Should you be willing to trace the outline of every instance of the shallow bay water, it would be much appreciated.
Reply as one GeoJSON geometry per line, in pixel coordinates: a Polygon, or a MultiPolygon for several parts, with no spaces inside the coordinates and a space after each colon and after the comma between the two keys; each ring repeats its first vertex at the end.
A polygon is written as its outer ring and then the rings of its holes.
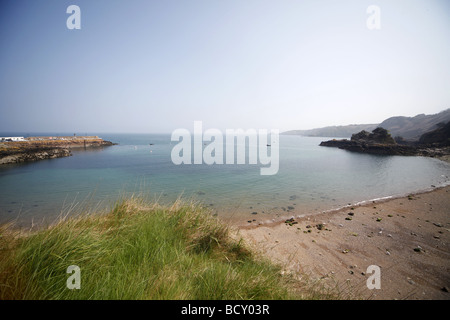
{"type": "Polygon", "coordinates": [[[179,197],[196,200],[208,207],[221,218],[245,222],[255,220],[261,221],[273,219],[277,217],[320,212],[371,199],[402,195],[448,184],[450,180],[450,164],[436,159],[421,157],[383,156],[353,153],[339,149],[319,146],[319,142],[330,139],[281,135],[279,143],[279,169],[277,175],[260,175],[260,168],[268,165],[256,164],[229,164],[188,164],[174,165],[170,154],[177,142],[171,141],[169,134],[98,134],[103,138],[120,144],[100,149],[72,150],[73,156],[69,157],[15,165],[4,165],[0,167],[0,224],[14,219],[19,226],[52,222],[61,215],[67,215],[110,208],[119,198],[134,195],[142,195],[152,201],[157,201],[162,204],[171,204],[179,197]]]}

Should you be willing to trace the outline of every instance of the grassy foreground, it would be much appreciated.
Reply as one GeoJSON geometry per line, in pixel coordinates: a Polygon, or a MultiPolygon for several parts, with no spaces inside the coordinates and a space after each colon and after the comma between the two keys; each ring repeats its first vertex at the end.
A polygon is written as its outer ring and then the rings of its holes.
{"type": "Polygon", "coordinates": [[[151,206],[132,197],[117,204],[113,210],[107,214],[66,219],[48,228],[26,235],[15,232],[5,226],[0,229],[0,299],[211,299],[219,300],[236,299],[300,299],[331,298],[327,294],[312,289],[290,276],[282,276],[280,268],[257,257],[238,240],[231,236],[228,227],[214,218],[198,205],[176,203],[171,207],[151,206]],[[71,274],[66,273],[69,265],[77,265],[80,269],[80,289],[68,289],[66,283],[71,274]]]}

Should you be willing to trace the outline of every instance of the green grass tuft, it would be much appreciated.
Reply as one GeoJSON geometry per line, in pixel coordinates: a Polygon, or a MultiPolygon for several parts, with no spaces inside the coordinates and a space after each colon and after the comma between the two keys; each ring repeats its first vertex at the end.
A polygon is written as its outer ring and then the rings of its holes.
{"type": "Polygon", "coordinates": [[[66,219],[52,226],[27,235],[15,233],[5,226],[0,229],[0,299],[166,299],[213,299],[217,300],[240,299],[293,299],[322,297],[315,292],[301,293],[299,282],[291,277],[282,276],[279,267],[254,255],[243,243],[241,239],[231,236],[229,228],[214,217],[205,209],[193,203],[176,202],[172,207],[151,206],[135,198],[118,202],[111,213],[66,219]],[[66,272],[69,265],[78,265],[81,271],[81,289],[67,289],[66,282],[69,276],[66,272]]]}

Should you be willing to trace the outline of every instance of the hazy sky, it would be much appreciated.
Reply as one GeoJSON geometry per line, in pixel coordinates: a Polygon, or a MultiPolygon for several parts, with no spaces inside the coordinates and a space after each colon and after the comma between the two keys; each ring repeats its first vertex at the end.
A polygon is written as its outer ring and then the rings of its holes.
{"type": "Polygon", "coordinates": [[[433,114],[450,107],[450,0],[412,0],[336,0],[332,1],[274,0],[198,0],[44,1],[2,0],[0,6],[0,132],[171,132],[179,127],[193,130],[193,120],[202,120],[204,128],[244,128],[290,130],[359,123],[376,123],[395,115],[413,116],[419,113],[433,114]],[[66,22],[70,15],[65,11],[69,5],[78,5],[81,10],[81,30],[68,30],[66,22]],[[380,7],[381,30],[369,30],[365,22],[372,15],[365,11],[371,4],[380,7]]]}

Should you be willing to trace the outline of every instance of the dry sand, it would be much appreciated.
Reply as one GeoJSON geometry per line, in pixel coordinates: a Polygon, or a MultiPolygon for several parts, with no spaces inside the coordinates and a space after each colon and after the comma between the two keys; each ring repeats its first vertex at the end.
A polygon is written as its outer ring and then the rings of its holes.
{"type": "Polygon", "coordinates": [[[411,196],[367,204],[332,212],[316,214],[295,219],[296,223],[291,225],[281,222],[256,226],[241,226],[238,231],[250,245],[272,260],[283,265],[286,271],[306,274],[310,280],[318,281],[328,287],[340,290],[343,298],[352,299],[450,299],[450,202],[450,186],[411,196]],[[368,289],[367,281],[372,274],[366,271],[370,265],[379,266],[381,271],[380,289],[368,289]]]}

